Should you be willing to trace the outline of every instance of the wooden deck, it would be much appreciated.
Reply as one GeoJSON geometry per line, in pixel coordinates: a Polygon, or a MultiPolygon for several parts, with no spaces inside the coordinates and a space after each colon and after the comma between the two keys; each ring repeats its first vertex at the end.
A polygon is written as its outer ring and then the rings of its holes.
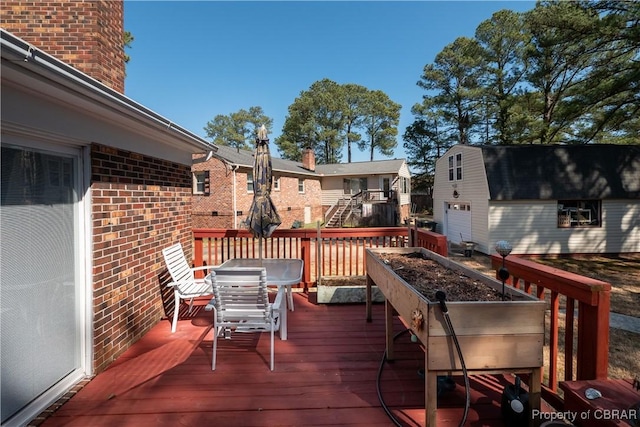
{"type": "MultiPolygon", "coordinates": [[[[231,340],[220,340],[216,372],[211,371],[212,342],[211,313],[199,307],[191,318],[180,320],[176,334],[170,334],[170,320],[163,320],[106,370],[87,384],[72,398],[42,422],[41,426],[133,426],[137,427],[190,426],[284,426],[340,425],[385,426],[393,425],[379,402],[376,384],[384,349],[384,305],[378,304],[373,307],[373,323],[365,322],[365,305],[318,305],[309,300],[316,294],[295,293],[295,312],[289,312],[289,340],[276,340],[276,369],[269,372],[269,334],[234,334],[231,340]]],[[[406,426],[424,425],[424,381],[417,372],[424,367],[424,354],[419,344],[411,342],[408,333],[397,338],[396,362],[384,364],[380,382],[381,392],[392,413],[406,426]]],[[[493,376],[474,376],[470,379],[472,390],[471,406],[466,426],[503,426],[500,415],[500,396],[507,379],[493,376]]],[[[438,426],[457,426],[462,416],[465,397],[462,378],[457,378],[457,388],[439,399],[438,426]]],[[[396,319],[397,332],[403,330],[403,324],[396,319]]]]}

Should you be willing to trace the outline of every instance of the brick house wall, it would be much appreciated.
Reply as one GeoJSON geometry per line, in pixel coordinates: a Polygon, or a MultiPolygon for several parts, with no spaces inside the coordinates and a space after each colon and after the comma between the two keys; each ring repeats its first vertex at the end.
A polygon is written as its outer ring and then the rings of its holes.
{"type": "Polygon", "coordinates": [[[233,169],[215,157],[206,162],[197,162],[206,155],[193,155],[195,163],[191,166],[193,171],[209,171],[209,195],[202,195],[194,194],[192,199],[193,209],[193,228],[233,228],[233,169]]]}
{"type": "MultiPolygon", "coordinates": [[[[243,222],[247,217],[253,198],[253,192],[247,189],[247,173],[251,172],[251,168],[239,167],[234,171],[231,166],[226,165],[219,159],[214,157],[207,162],[195,162],[192,167],[193,171],[209,171],[209,178],[210,182],[209,195],[202,195],[194,194],[193,199],[193,228],[244,228],[243,222]],[[237,227],[234,227],[233,206],[233,196],[234,180],[235,178],[236,199],[237,227]]],[[[301,175],[304,180],[305,191],[301,194],[298,190],[298,176],[284,175],[274,172],[274,176],[280,178],[280,189],[272,189],[271,196],[282,222],[280,228],[289,228],[297,221],[304,223],[306,206],[311,210],[311,221],[322,220],[321,189],[320,179],[301,175]]],[[[202,156],[194,156],[196,160],[202,156]]]]}
{"type": "Polygon", "coordinates": [[[91,151],[92,181],[91,185],[93,240],[94,369],[100,373],[119,355],[142,336],[165,315],[164,301],[168,301],[167,310],[173,310],[173,295],[162,294],[166,279],[162,273],[166,271],[160,249],[178,241],[182,243],[188,259],[192,259],[190,234],[191,226],[191,167],[105,146],[94,144],[91,151]]]}
{"type": "Polygon", "coordinates": [[[25,1],[10,1],[2,1],[1,19],[3,28],[39,48],[119,92],[124,93],[125,68],[124,55],[123,0],[99,1],[81,0],[49,1],[45,0],[25,1]]]}

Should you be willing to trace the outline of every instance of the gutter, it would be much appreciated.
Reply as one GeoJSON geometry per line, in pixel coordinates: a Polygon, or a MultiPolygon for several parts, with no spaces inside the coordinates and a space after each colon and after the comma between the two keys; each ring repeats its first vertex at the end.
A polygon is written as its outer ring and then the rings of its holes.
{"type": "MultiPolygon", "coordinates": [[[[35,72],[42,75],[42,71],[50,72],[67,82],[87,90],[104,102],[114,104],[124,109],[135,116],[141,117],[159,126],[175,133],[180,137],[202,150],[211,150],[216,146],[186,129],[173,123],[169,120],[98,81],[82,72],[33,46],[4,29],[1,29],[1,37],[2,54],[4,58],[5,50],[17,58],[11,62],[17,63],[21,61],[34,66],[29,68],[39,68],[35,72]]],[[[26,64],[21,65],[27,69],[26,64]]]]}

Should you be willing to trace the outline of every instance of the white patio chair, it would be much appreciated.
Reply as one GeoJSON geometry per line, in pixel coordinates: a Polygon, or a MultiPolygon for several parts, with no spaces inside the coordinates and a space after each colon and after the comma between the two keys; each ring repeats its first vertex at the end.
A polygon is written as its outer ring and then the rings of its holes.
{"type": "Polygon", "coordinates": [[[214,310],[213,321],[213,329],[214,333],[213,342],[212,371],[216,369],[216,358],[218,338],[222,331],[226,337],[231,338],[231,332],[270,332],[270,369],[274,371],[274,334],[280,327],[280,312],[285,292],[284,288],[280,287],[273,304],[269,302],[265,268],[259,267],[228,267],[226,268],[213,268],[210,276],[213,288],[214,298],[207,308],[214,310]]]}
{"type": "Polygon", "coordinates": [[[176,330],[180,305],[182,299],[189,299],[189,313],[191,313],[193,305],[194,298],[211,295],[213,294],[213,290],[209,284],[205,282],[204,278],[196,278],[194,273],[197,271],[211,269],[213,266],[207,266],[191,268],[186,259],[180,242],[166,248],[162,252],[167,268],[173,281],[167,285],[174,288],[175,306],[173,320],[171,330],[173,334],[176,330]]]}

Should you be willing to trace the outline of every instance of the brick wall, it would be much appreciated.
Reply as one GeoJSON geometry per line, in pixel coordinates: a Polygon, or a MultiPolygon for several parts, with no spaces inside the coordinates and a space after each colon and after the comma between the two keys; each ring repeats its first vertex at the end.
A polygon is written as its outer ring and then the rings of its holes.
{"type": "Polygon", "coordinates": [[[197,162],[206,155],[194,155],[195,162],[192,167],[192,171],[209,171],[210,187],[210,192],[209,196],[193,195],[193,228],[233,228],[233,172],[230,166],[226,166],[222,161],[216,158],[212,158],[207,162],[197,162]]]}
{"type": "Polygon", "coordinates": [[[120,93],[124,93],[125,68],[124,55],[123,0],[99,1],[76,0],[52,1],[43,0],[29,1],[2,1],[1,19],[3,28],[42,50],[87,74],[120,93]]]}
{"type": "MultiPolygon", "coordinates": [[[[193,171],[209,171],[210,177],[210,195],[193,195],[193,228],[233,228],[233,188],[234,172],[219,159],[213,158],[207,162],[196,162],[193,166],[193,171]]],[[[281,228],[290,228],[295,221],[304,222],[304,210],[306,206],[311,207],[311,221],[322,220],[321,193],[320,179],[305,178],[305,193],[298,193],[298,177],[292,176],[280,176],[280,190],[272,189],[271,196],[282,221],[281,228]]],[[[242,212],[237,219],[238,228],[243,228],[241,222],[246,219],[253,199],[253,193],[247,191],[247,173],[252,171],[248,168],[238,168],[235,173],[236,191],[236,211],[242,212]]]]}
{"type": "Polygon", "coordinates": [[[91,192],[92,202],[93,248],[94,369],[98,372],[102,371],[120,354],[143,335],[165,315],[165,304],[172,311],[172,295],[161,294],[166,276],[166,270],[161,252],[163,248],[177,241],[181,242],[191,260],[191,167],[105,146],[93,144],[92,149],[92,175],[91,192]]]}

